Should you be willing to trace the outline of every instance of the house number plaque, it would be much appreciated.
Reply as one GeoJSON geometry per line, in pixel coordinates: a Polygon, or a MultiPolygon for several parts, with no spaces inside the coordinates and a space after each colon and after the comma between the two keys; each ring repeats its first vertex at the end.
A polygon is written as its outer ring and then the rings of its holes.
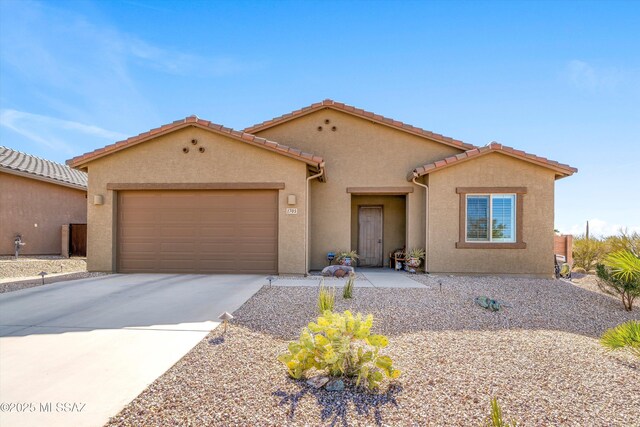
{"type": "Polygon", "coordinates": [[[286,214],[289,215],[296,215],[298,213],[298,209],[296,208],[286,208],[286,214]]]}

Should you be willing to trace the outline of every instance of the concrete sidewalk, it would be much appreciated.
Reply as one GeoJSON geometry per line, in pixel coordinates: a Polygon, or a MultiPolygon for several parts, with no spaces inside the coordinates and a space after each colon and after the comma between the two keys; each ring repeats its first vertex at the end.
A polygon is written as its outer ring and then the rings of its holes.
{"type": "MultiPolygon", "coordinates": [[[[394,288],[424,288],[425,285],[412,279],[402,272],[395,271],[390,269],[364,269],[357,269],[357,278],[355,282],[355,287],[394,288]]],[[[304,278],[283,278],[273,282],[273,286],[295,286],[318,287],[322,281],[322,277],[312,276],[304,278]]],[[[335,278],[331,277],[324,280],[325,286],[332,287],[343,287],[348,278],[335,278]]]]}
{"type": "Polygon", "coordinates": [[[200,341],[218,324],[218,315],[224,311],[233,312],[266,283],[264,276],[244,275],[193,275],[141,274],[137,275],[114,275],[64,282],[0,294],[0,394],[3,404],[22,404],[0,412],[0,425],[9,427],[48,426],[102,426],[200,341]]]}

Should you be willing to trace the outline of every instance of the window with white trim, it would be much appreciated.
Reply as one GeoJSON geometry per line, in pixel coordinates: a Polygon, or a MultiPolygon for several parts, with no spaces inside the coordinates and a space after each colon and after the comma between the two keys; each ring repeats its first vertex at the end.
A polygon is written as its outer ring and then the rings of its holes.
{"type": "Polygon", "coordinates": [[[516,194],[466,194],[466,229],[465,242],[486,242],[507,243],[516,242],[516,194]]]}

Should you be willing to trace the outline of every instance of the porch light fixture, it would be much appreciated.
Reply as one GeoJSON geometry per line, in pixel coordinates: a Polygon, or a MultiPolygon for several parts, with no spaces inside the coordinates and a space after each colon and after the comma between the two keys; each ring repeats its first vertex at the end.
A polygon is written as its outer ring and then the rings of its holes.
{"type": "Polygon", "coordinates": [[[287,196],[287,204],[290,205],[295,205],[296,203],[296,195],[292,194],[291,194],[287,196]]]}
{"type": "Polygon", "coordinates": [[[93,204],[96,205],[103,205],[104,203],[104,199],[103,195],[94,195],[93,200],[93,204]]]}
{"type": "Polygon", "coordinates": [[[223,332],[223,334],[226,333],[227,329],[227,325],[228,321],[234,318],[231,314],[225,311],[225,312],[220,315],[218,319],[223,320],[224,327],[223,332]]]}

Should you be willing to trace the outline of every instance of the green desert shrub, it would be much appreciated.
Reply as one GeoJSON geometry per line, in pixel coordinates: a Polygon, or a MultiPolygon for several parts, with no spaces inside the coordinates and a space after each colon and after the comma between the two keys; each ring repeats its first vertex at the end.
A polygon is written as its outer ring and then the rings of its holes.
{"type": "Polygon", "coordinates": [[[380,350],[388,345],[387,336],[371,334],[371,328],[373,324],[373,317],[370,313],[364,318],[359,312],[354,316],[349,310],[342,313],[333,313],[327,310],[322,316],[318,317],[317,322],[311,322],[304,328],[298,341],[289,343],[288,352],[278,355],[278,360],[287,367],[289,375],[295,379],[300,379],[311,369],[325,372],[330,376],[356,378],[356,385],[372,389],[378,388],[384,376],[394,379],[400,375],[400,371],[394,368],[391,357],[380,354],[380,350]]]}
{"type": "Polygon", "coordinates": [[[518,425],[514,420],[509,423],[504,421],[502,411],[496,398],[491,398],[491,413],[489,421],[487,423],[487,427],[515,427],[518,425]]]}
{"type": "Polygon", "coordinates": [[[628,311],[632,311],[634,299],[640,295],[640,258],[629,251],[624,250],[609,254],[604,260],[604,264],[599,264],[595,267],[598,278],[598,286],[604,292],[621,298],[624,308],[628,311]]]}
{"type": "Polygon", "coordinates": [[[344,287],[343,292],[343,298],[346,299],[351,299],[353,296],[353,292],[356,275],[352,272],[350,272],[347,280],[344,287]]]}
{"type": "Polygon", "coordinates": [[[617,327],[607,330],[602,336],[600,342],[606,348],[612,350],[625,350],[640,358],[640,321],[636,321],[632,320],[619,325],[617,327]]]}
{"type": "Polygon", "coordinates": [[[587,239],[585,236],[577,236],[573,241],[573,249],[572,253],[575,267],[582,268],[588,272],[594,269],[595,265],[601,261],[605,253],[605,245],[602,240],[592,237],[587,239]]]}
{"type": "Polygon", "coordinates": [[[640,257],[640,233],[636,232],[629,232],[625,229],[621,229],[618,235],[607,237],[605,240],[606,247],[608,252],[628,251],[640,257]]]}
{"type": "Polygon", "coordinates": [[[317,305],[320,313],[324,313],[326,311],[333,311],[334,306],[335,302],[335,288],[329,288],[325,287],[323,278],[319,290],[318,301],[317,305]]]}

